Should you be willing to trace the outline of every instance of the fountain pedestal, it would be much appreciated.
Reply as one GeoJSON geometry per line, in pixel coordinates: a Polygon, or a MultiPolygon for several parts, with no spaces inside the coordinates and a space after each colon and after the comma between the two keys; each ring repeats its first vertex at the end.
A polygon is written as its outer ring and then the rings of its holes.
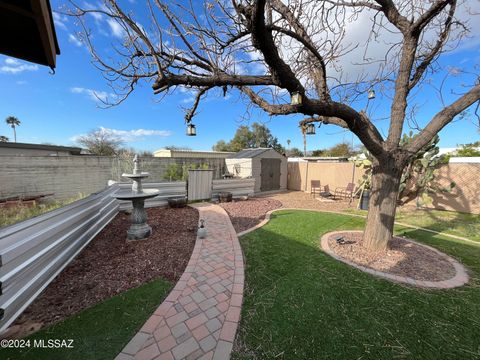
{"type": "Polygon", "coordinates": [[[127,240],[142,240],[148,238],[152,232],[152,228],[147,223],[147,215],[144,206],[146,199],[154,197],[159,194],[159,190],[155,189],[143,189],[141,181],[150,175],[146,172],[142,172],[138,170],[138,157],[135,155],[134,162],[134,169],[133,174],[122,174],[122,176],[133,180],[132,188],[130,192],[123,192],[113,195],[120,200],[128,200],[132,201],[133,209],[131,215],[131,225],[127,232],[127,240]]]}

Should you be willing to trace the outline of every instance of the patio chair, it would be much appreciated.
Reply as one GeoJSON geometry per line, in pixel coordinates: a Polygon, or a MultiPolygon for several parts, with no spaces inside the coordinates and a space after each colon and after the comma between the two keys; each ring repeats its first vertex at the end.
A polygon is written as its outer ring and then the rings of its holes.
{"type": "Polygon", "coordinates": [[[320,180],[311,180],[311,189],[310,193],[314,195],[313,196],[314,198],[316,193],[320,194],[321,190],[321,184],[320,180]]]}
{"type": "Polygon", "coordinates": [[[334,195],[330,192],[329,185],[325,185],[324,187],[324,191],[319,193],[320,196],[325,198],[329,198],[333,196],[334,195]]]}
{"type": "Polygon", "coordinates": [[[350,199],[350,202],[353,198],[354,191],[355,189],[355,185],[352,183],[348,183],[346,187],[337,187],[334,192],[333,197],[336,198],[341,198],[350,199]]]}

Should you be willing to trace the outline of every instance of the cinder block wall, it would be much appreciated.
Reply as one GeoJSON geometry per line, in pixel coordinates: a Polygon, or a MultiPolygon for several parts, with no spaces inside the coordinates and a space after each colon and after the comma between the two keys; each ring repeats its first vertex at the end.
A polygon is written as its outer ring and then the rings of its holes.
{"type": "Polygon", "coordinates": [[[0,197],[23,196],[53,193],[55,199],[63,199],[78,195],[80,193],[87,195],[105,188],[108,180],[111,176],[112,159],[108,157],[85,156],[40,156],[36,157],[24,156],[0,156],[0,197]]]}
{"type": "MultiPolygon", "coordinates": [[[[130,160],[121,159],[110,157],[87,156],[0,156],[0,198],[15,196],[24,196],[54,193],[53,199],[64,199],[83,194],[87,195],[100,191],[106,187],[108,179],[126,181],[120,177],[123,172],[132,172],[133,164],[130,160]]],[[[165,180],[165,173],[170,163],[177,163],[179,167],[183,165],[207,163],[214,172],[214,179],[222,178],[225,171],[225,160],[218,158],[152,158],[142,158],[141,169],[150,172],[150,176],[147,181],[156,182],[165,180]]]]}

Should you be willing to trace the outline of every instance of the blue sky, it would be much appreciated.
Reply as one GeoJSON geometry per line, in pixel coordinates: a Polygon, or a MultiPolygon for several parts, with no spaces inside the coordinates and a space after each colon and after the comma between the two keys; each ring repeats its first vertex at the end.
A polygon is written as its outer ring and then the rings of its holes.
{"type": "MultiPolygon", "coordinates": [[[[0,55],[0,118],[4,119],[11,115],[18,117],[22,122],[17,131],[17,141],[31,143],[51,143],[61,145],[74,145],[74,138],[100,126],[111,130],[125,139],[126,145],[141,150],[155,150],[168,145],[185,146],[195,149],[209,150],[218,139],[231,140],[238,125],[247,125],[255,121],[265,123],[285,147],[288,139],[292,141],[291,146],[303,148],[302,136],[298,128],[298,122],[303,116],[270,117],[261,111],[250,111],[247,117],[245,101],[241,101],[238,93],[233,92],[226,98],[222,98],[219,93],[213,93],[201,104],[199,114],[193,119],[197,127],[198,137],[186,137],[182,108],[191,104],[191,94],[179,91],[159,101],[159,97],[154,95],[149,84],[142,85],[124,102],[118,106],[102,109],[93,92],[102,97],[112,92],[102,75],[91,63],[91,56],[83,45],[75,37],[78,30],[72,19],[56,15],[56,30],[62,54],[57,57],[56,73],[51,76],[49,68],[16,60],[0,55]]],[[[442,148],[479,140],[480,136],[474,118],[470,117],[448,125],[440,134],[442,148]]],[[[337,127],[327,126],[321,128],[314,137],[308,137],[308,150],[325,148],[342,141],[359,143],[357,138],[337,127]]],[[[480,62],[478,39],[471,39],[469,44],[442,59],[444,65],[471,69],[480,62]]],[[[415,95],[421,107],[418,117],[421,125],[439,108],[438,98],[431,92],[423,91],[415,95]]],[[[115,29],[104,22],[95,29],[97,43],[107,49],[116,38],[115,29]]],[[[369,103],[369,109],[375,119],[384,117],[388,110],[387,101],[378,97],[369,103]]],[[[12,130],[2,121],[0,125],[0,134],[13,138],[12,130]]],[[[447,83],[457,84],[470,79],[460,76],[448,78],[447,83]]],[[[388,121],[379,119],[376,123],[385,135],[388,121]]],[[[64,2],[52,0],[52,7],[56,9],[64,2]]],[[[445,99],[447,103],[457,96],[447,93],[445,99]]],[[[356,105],[359,110],[366,105],[366,101],[356,105]]],[[[132,8],[140,11],[141,1],[132,8]]]]}

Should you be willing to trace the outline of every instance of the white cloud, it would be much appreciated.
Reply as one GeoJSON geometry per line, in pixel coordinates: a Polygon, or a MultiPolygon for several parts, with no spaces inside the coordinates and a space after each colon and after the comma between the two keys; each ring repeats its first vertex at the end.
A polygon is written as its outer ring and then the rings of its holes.
{"type": "Polygon", "coordinates": [[[89,13],[94,19],[97,23],[102,21],[103,19],[103,15],[100,13],[94,12],[90,12],[92,13],[89,13]]]}
{"type": "Polygon", "coordinates": [[[121,25],[113,19],[108,19],[107,22],[110,28],[111,32],[112,35],[118,38],[123,38],[125,32],[121,25]]]}
{"type": "Polygon", "coordinates": [[[109,98],[115,98],[116,94],[106,92],[97,90],[80,87],[71,87],[70,91],[75,94],[84,94],[88,95],[91,100],[98,101],[107,102],[109,98]]]}
{"type": "Polygon", "coordinates": [[[67,29],[66,23],[68,22],[68,17],[59,13],[55,12],[53,12],[53,17],[54,23],[56,27],[61,28],[65,30],[67,29]]]}
{"type": "Polygon", "coordinates": [[[68,41],[78,47],[81,47],[83,45],[81,41],[74,35],[73,34],[69,34],[68,39],[68,41]]]}
{"type": "MultiPolygon", "coordinates": [[[[146,137],[152,136],[165,137],[171,136],[171,132],[167,130],[138,129],[126,130],[113,129],[109,128],[100,127],[100,131],[105,134],[116,137],[119,141],[120,140],[124,142],[129,142],[142,141],[146,137]]],[[[74,136],[69,139],[75,142],[79,139],[78,138],[86,134],[80,134],[74,136]]]]}
{"type": "Polygon", "coordinates": [[[4,61],[4,65],[0,66],[0,73],[17,74],[26,71],[35,71],[39,69],[38,65],[25,63],[13,58],[6,58],[4,61]]]}
{"type": "Polygon", "coordinates": [[[27,84],[27,81],[23,80],[16,81],[16,84],[19,85],[23,85],[27,84]]]}

